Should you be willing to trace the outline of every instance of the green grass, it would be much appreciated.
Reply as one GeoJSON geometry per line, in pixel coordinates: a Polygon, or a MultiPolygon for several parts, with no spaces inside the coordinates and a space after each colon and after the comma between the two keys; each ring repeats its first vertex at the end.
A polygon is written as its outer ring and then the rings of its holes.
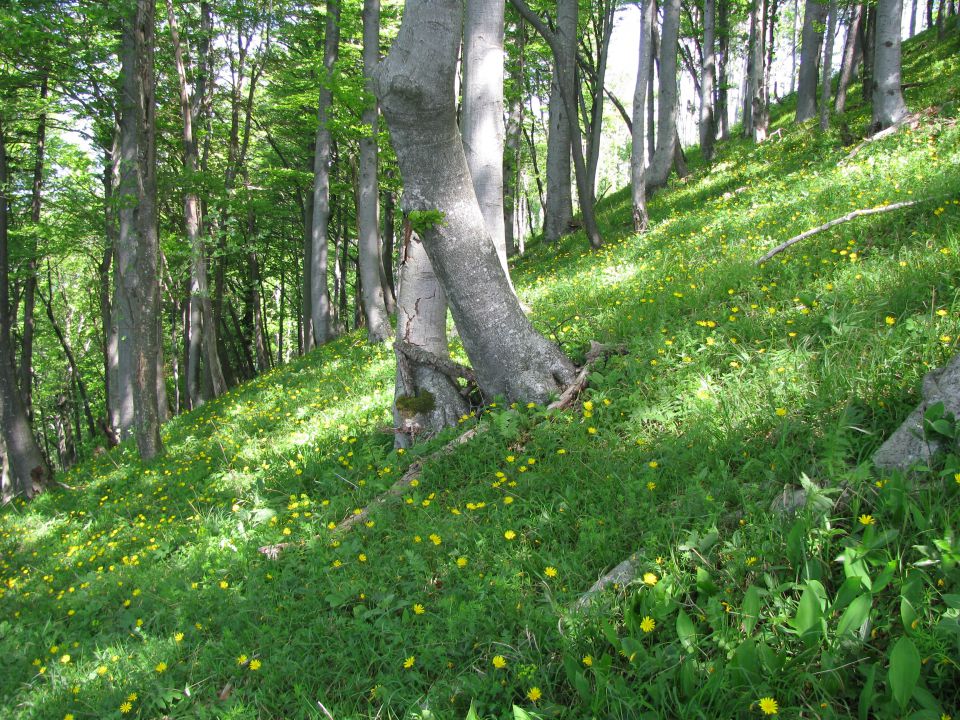
{"type": "MultiPolygon", "coordinates": [[[[761,716],[760,698],[775,698],[781,717],[939,717],[960,711],[960,539],[960,463],[953,455],[912,481],[871,471],[869,456],[917,402],[921,377],[955,354],[960,328],[960,142],[956,32],[939,45],[928,32],[904,46],[910,108],[943,106],[916,129],[867,146],[849,164],[838,131],[793,126],[790,101],[775,109],[773,123],[783,134],[758,147],[738,139],[719,145],[716,162],[653,198],[649,234],[631,235],[628,191],[615,194],[599,210],[607,246],[592,254],[579,234],[554,247],[536,245],[514,268],[515,283],[537,326],[579,359],[590,340],[625,344],[629,354],[611,357],[594,373],[582,407],[550,415],[541,407],[492,408],[479,419],[491,428],[454,453],[426,464],[418,485],[359,529],[337,539],[327,527],[366,504],[443,438],[398,455],[389,434],[393,352],[350,335],[166,425],[166,456],[143,465],[128,444],[63,476],[66,486],[0,513],[0,716],[14,718],[322,718],[319,702],[341,718],[464,718],[473,702],[479,717],[511,717],[513,704],[542,717],[713,718],[761,716]],[[760,269],[754,260],[784,239],[856,208],[930,196],[939,200],[914,208],[855,221],[801,243],[760,269]],[[604,593],[585,614],[569,608],[600,574],[635,553],[642,579],[604,593]],[[771,499],[802,482],[815,483],[806,509],[793,518],[770,512],[771,499]],[[294,542],[275,562],[257,552],[259,545],[294,542]]],[[[869,121],[869,106],[853,104],[844,120],[855,133],[869,121]]]]}

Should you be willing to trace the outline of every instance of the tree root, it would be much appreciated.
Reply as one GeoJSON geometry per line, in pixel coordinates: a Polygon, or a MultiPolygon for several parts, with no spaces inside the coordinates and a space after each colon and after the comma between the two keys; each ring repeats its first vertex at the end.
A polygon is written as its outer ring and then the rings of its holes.
{"type": "MultiPolygon", "coordinates": [[[[347,532],[359,523],[365,522],[374,510],[385,505],[401,496],[421,474],[421,470],[426,463],[446,455],[484,431],[485,427],[475,426],[450,441],[435,452],[412,463],[405,472],[392,486],[375,498],[365,507],[355,511],[340,521],[330,534],[337,535],[347,532]]],[[[556,400],[548,405],[547,410],[552,411],[567,409],[571,406],[579,395],[586,387],[590,370],[597,361],[610,354],[625,354],[626,350],[623,346],[611,347],[592,342],[584,363],[573,381],[556,400]]],[[[273,560],[294,543],[281,543],[257,548],[260,553],[273,560]]]]}

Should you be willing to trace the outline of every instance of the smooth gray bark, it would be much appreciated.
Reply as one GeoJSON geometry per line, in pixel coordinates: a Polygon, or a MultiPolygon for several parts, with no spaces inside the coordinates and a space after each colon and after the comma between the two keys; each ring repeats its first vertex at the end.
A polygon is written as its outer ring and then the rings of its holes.
{"type": "Polygon", "coordinates": [[[638,67],[633,104],[631,164],[631,181],[634,231],[643,232],[648,226],[648,215],[646,205],[646,190],[645,141],[646,132],[645,121],[647,97],[648,76],[652,58],[650,46],[651,32],[655,9],[653,0],[642,0],[639,32],[638,67]]]}
{"type": "Polygon", "coordinates": [[[124,21],[121,48],[121,149],[119,193],[120,199],[120,236],[118,241],[116,271],[119,275],[128,307],[132,330],[131,354],[133,377],[134,432],[140,457],[148,461],[162,452],[157,371],[159,328],[158,244],[156,206],[156,192],[154,40],[154,0],[139,0],[124,21]]]}
{"type": "MultiPolygon", "coordinates": [[[[379,226],[379,203],[377,145],[379,113],[375,99],[364,108],[361,121],[366,131],[359,141],[359,169],[357,202],[359,270],[362,278],[362,295],[367,324],[368,342],[380,343],[393,335],[387,310],[382,279],[382,253],[379,226]]],[[[363,0],[363,63],[364,77],[368,82],[379,61],[380,0],[363,0]]],[[[327,282],[324,274],[324,287],[327,282]]]]}
{"type": "Polygon", "coordinates": [[[863,4],[856,4],[851,9],[851,14],[848,26],[838,82],[838,87],[834,105],[834,112],[841,115],[845,110],[847,91],[856,71],[858,41],[861,31],[864,9],[863,4]]]}
{"type": "Polygon", "coordinates": [[[440,213],[439,222],[421,222],[422,238],[429,258],[447,298],[461,338],[485,397],[504,396],[508,401],[521,400],[543,402],[575,378],[573,365],[563,353],[534,329],[509,287],[476,199],[457,122],[454,82],[462,19],[461,0],[408,0],[399,33],[387,58],[375,73],[374,84],[389,126],[404,183],[404,206],[408,211],[440,213]]]}
{"type": "Polygon", "coordinates": [[[519,173],[523,115],[523,97],[521,91],[524,73],[523,57],[525,41],[525,27],[519,29],[519,46],[517,63],[513,67],[512,76],[514,91],[510,101],[505,127],[505,138],[502,168],[504,187],[503,215],[505,251],[509,258],[517,253],[517,240],[515,228],[517,224],[515,220],[518,201],[519,173]]]}
{"type": "Polygon", "coordinates": [[[767,4],[766,0],[755,0],[756,32],[755,42],[752,48],[753,57],[752,61],[753,73],[751,80],[751,111],[752,133],[754,142],[759,143],[766,141],[769,121],[769,112],[767,79],[768,75],[766,63],[766,38],[767,4]]]}
{"type": "Polygon", "coordinates": [[[829,126],[831,85],[832,81],[832,62],[834,47],[834,39],[836,31],[838,8],[837,0],[831,0],[828,12],[828,19],[823,57],[820,102],[820,128],[825,131],[829,126]]]}
{"type": "Polygon", "coordinates": [[[10,335],[11,327],[9,282],[8,225],[9,200],[6,194],[8,186],[7,156],[2,111],[0,111],[0,434],[2,434],[5,471],[1,473],[0,500],[6,502],[16,496],[33,497],[51,479],[51,473],[31,431],[14,373],[13,352],[10,335]]]}
{"type": "Polygon", "coordinates": [[[329,176],[332,154],[332,141],[329,125],[329,112],[332,101],[331,86],[334,66],[339,52],[340,0],[330,0],[327,5],[323,63],[324,70],[319,94],[314,161],[314,177],[311,220],[310,287],[312,338],[315,346],[323,345],[332,338],[331,315],[327,277],[330,211],[329,176]]]}
{"type": "Polygon", "coordinates": [[[505,236],[503,201],[503,165],[505,134],[503,121],[504,105],[503,91],[504,71],[504,0],[466,0],[463,37],[462,66],[463,71],[461,125],[464,148],[475,191],[488,232],[493,240],[505,273],[509,277],[505,236]]]}
{"type": "Polygon", "coordinates": [[[593,20],[595,32],[593,44],[600,45],[597,49],[596,68],[591,77],[591,103],[587,143],[587,182],[589,203],[596,204],[596,175],[599,164],[603,119],[605,80],[608,62],[610,41],[612,34],[616,4],[610,0],[606,0],[594,11],[598,17],[593,20]]]}
{"type": "Polygon", "coordinates": [[[873,96],[872,131],[877,132],[898,123],[908,112],[903,98],[901,84],[901,40],[902,0],[879,0],[876,11],[877,17],[873,69],[873,96]]]}
{"type": "Polygon", "coordinates": [[[660,39],[659,84],[656,149],[651,161],[647,176],[647,185],[649,189],[655,189],[665,186],[674,163],[679,93],[677,83],[677,58],[680,17],[680,0],[664,0],[663,6],[664,14],[660,39]]]}
{"type": "Polygon", "coordinates": [[[909,27],[908,37],[913,37],[916,33],[916,25],[918,4],[918,0],[912,0],[909,27]]]}
{"type": "MultiPolygon", "coordinates": [[[[714,97],[716,68],[715,55],[715,35],[716,29],[715,14],[715,0],[704,0],[704,13],[703,22],[704,26],[703,59],[700,100],[699,129],[701,155],[706,162],[710,162],[713,157],[716,124],[714,114],[714,97]]],[[[636,106],[634,112],[634,118],[637,114],[636,106]]]]}
{"type": "Polygon", "coordinates": [[[817,90],[819,86],[821,45],[823,38],[823,29],[828,7],[814,0],[807,0],[805,6],[804,21],[801,39],[801,50],[797,98],[796,121],[803,122],[816,116],[817,108],[817,90]]]}
{"type": "MultiPolygon", "coordinates": [[[[547,177],[546,204],[543,231],[544,241],[553,242],[569,232],[573,216],[571,176],[571,130],[561,86],[562,78],[574,78],[578,4],[575,0],[557,0],[557,28],[558,44],[566,49],[560,57],[554,57],[554,70],[549,101],[547,154],[546,171],[547,177]]],[[[572,83],[566,90],[572,94],[576,90],[572,83]]]]}
{"type": "Polygon", "coordinates": [[[461,417],[469,412],[468,404],[451,378],[429,365],[415,362],[403,353],[401,343],[412,345],[443,359],[450,357],[446,327],[447,319],[446,297],[433,269],[420,238],[407,227],[401,253],[398,281],[397,343],[395,347],[397,370],[395,390],[394,417],[396,430],[395,443],[396,447],[409,447],[418,437],[427,438],[446,427],[454,426],[461,417]],[[421,409],[411,403],[405,405],[403,400],[419,398],[421,409]]]}

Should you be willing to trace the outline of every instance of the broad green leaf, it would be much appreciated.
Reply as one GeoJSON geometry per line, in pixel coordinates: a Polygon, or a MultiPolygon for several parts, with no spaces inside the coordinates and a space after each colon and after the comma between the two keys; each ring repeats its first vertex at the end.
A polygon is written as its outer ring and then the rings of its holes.
{"type": "Polygon", "coordinates": [[[874,689],[877,665],[872,663],[865,672],[866,676],[866,680],[861,691],[858,704],[858,720],[868,720],[870,708],[876,698],[874,689]]]}
{"type": "Polygon", "coordinates": [[[869,615],[870,610],[872,606],[872,596],[869,594],[863,594],[855,599],[847,608],[841,616],[837,626],[837,635],[842,636],[850,632],[855,631],[861,627],[869,615]]]}
{"type": "Polygon", "coordinates": [[[467,714],[464,720],[480,720],[479,716],[477,715],[473,701],[472,700],[467,714]]]}
{"type": "Polygon", "coordinates": [[[816,594],[812,588],[808,586],[804,591],[799,602],[796,614],[792,622],[794,627],[801,636],[812,630],[819,624],[821,617],[821,610],[819,600],[816,594]]]}
{"type": "Polygon", "coordinates": [[[761,593],[759,588],[751,585],[745,593],[742,609],[742,621],[744,632],[748,635],[752,633],[758,621],[761,607],[761,593]]]}
{"type": "Polygon", "coordinates": [[[676,623],[677,634],[682,646],[689,652],[693,652],[693,646],[696,633],[694,624],[688,614],[681,608],[679,611],[676,623]]]}
{"type": "Polygon", "coordinates": [[[890,652],[890,661],[888,678],[893,696],[900,707],[904,711],[912,695],[920,676],[921,664],[921,657],[911,638],[901,637],[894,645],[890,652]]]}

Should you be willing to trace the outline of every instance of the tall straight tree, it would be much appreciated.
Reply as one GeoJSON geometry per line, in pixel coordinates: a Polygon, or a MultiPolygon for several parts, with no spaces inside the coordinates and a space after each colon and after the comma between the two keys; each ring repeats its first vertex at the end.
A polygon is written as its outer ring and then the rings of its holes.
{"type": "Polygon", "coordinates": [[[3,484],[0,490],[3,503],[15,496],[33,497],[51,477],[49,468],[32,433],[14,375],[14,361],[11,340],[11,322],[10,309],[8,216],[9,212],[8,185],[8,168],[3,111],[0,107],[0,432],[6,470],[3,474],[3,484]]]}
{"type": "MultiPolygon", "coordinates": [[[[714,101],[716,66],[715,42],[716,26],[716,0],[704,0],[704,14],[703,18],[704,32],[702,73],[700,99],[699,130],[701,154],[706,162],[710,162],[713,156],[716,127],[714,111],[714,101]]],[[[641,15],[645,13],[645,8],[641,7],[641,15]]],[[[636,108],[634,115],[636,119],[636,108]]]]}
{"type": "Polygon", "coordinates": [[[677,59],[680,17],[680,0],[664,0],[662,30],[660,37],[659,83],[656,150],[651,160],[647,178],[648,189],[662,188],[666,184],[673,166],[677,135],[677,121],[679,97],[677,81],[677,59]]]}
{"type": "Polygon", "coordinates": [[[645,137],[646,133],[645,118],[649,69],[652,63],[651,40],[651,31],[655,13],[655,0],[641,0],[641,11],[639,31],[638,68],[633,104],[631,163],[631,181],[634,231],[639,232],[646,230],[648,223],[648,216],[646,204],[646,194],[645,137]]]}
{"type": "Polygon", "coordinates": [[[839,10],[837,0],[831,0],[828,11],[828,20],[824,45],[821,86],[820,107],[820,125],[822,130],[826,130],[829,126],[832,65],[834,46],[834,37],[836,33],[837,15],[839,10]]]}
{"type": "Polygon", "coordinates": [[[313,341],[316,347],[324,344],[332,338],[330,302],[327,277],[330,211],[330,169],[332,154],[332,139],[329,126],[334,68],[339,52],[341,0],[327,0],[322,77],[318,103],[316,139],[314,149],[314,177],[312,199],[310,264],[307,280],[310,285],[310,319],[313,341]]]}
{"type": "Polygon", "coordinates": [[[461,126],[464,148],[475,191],[487,229],[493,240],[504,271],[508,275],[503,206],[504,106],[503,88],[504,82],[504,0],[467,0],[465,6],[462,61],[463,71],[461,126]]]}
{"type": "Polygon", "coordinates": [[[834,111],[838,114],[842,114],[845,109],[847,90],[855,74],[859,55],[862,51],[859,40],[860,39],[865,6],[861,4],[854,4],[850,9],[850,16],[841,64],[840,72],[834,106],[834,111]]]}
{"type": "Polygon", "coordinates": [[[890,127],[901,121],[908,114],[902,93],[901,76],[901,42],[902,0],[879,0],[876,10],[877,17],[873,69],[873,98],[872,128],[874,132],[890,127]]]}
{"type": "Polygon", "coordinates": [[[768,75],[766,62],[767,58],[766,49],[767,0],[754,0],[756,27],[756,36],[755,41],[751,49],[753,74],[750,81],[752,134],[755,142],[760,143],[766,140],[769,120],[769,110],[767,81],[768,75]]]}
{"type": "Polygon", "coordinates": [[[205,55],[209,50],[212,27],[211,11],[208,3],[202,3],[201,15],[202,29],[200,43],[201,60],[193,84],[188,76],[189,59],[185,54],[172,1],[167,0],[167,13],[174,53],[174,62],[179,84],[181,113],[183,128],[183,162],[186,190],[184,194],[184,220],[191,260],[190,275],[189,326],[187,342],[187,392],[190,408],[199,407],[203,401],[201,390],[201,356],[204,362],[212,397],[216,397],[227,391],[217,348],[217,329],[214,325],[208,284],[207,253],[202,226],[201,203],[195,187],[199,153],[194,129],[203,123],[199,117],[206,90],[205,55]]]}
{"type": "MultiPolygon", "coordinates": [[[[364,312],[367,320],[368,340],[373,343],[383,342],[393,334],[386,306],[383,284],[381,280],[382,273],[381,240],[379,228],[379,202],[377,144],[379,113],[377,102],[373,99],[365,105],[362,115],[364,133],[359,142],[359,174],[357,200],[359,269],[361,277],[364,312]]],[[[369,80],[379,60],[380,0],[363,0],[363,67],[365,79],[369,80]]],[[[326,282],[324,269],[324,287],[326,282]]]]}
{"type": "Polygon", "coordinates": [[[421,231],[426,252],[449,302],[453,317],[482,392],[488,399],[500,395],[508,399],[542,402],[574,379],[574,366],[559,349],[536,331],[526,317],[503,272],[474,193],[456,117],[455,76],[462,24],[462,0],[407,0],[399,35],[375,75],[374,85],[390,130],[404,185],[404,205],[414,216],[414,229],[421,231]]]}
{"type": "Polygon", "coordinates": [[[156,152],[154,55],[155,39],[155,0],[137,0],[123,20],[120,56],[121,67],[120,182],[119,186],[120,222],[116,267],[124,292],[121,302],[128,302],[132,331],[131,356],[133,372],[134,432],[140,457],[150,460],[162,452],[158,398],[157,365],[159,337],[159,309],[156,152]]]}
{"type": "Polygon", "coordinates": [[[796,116],[796,122],[803,122],[815,116],[817,109],[817,92],[819,85],[819,77],[820,55],[824,32],[824,24],[828,7],[814,0],[806,0],[802,33],[796,116]]]}

